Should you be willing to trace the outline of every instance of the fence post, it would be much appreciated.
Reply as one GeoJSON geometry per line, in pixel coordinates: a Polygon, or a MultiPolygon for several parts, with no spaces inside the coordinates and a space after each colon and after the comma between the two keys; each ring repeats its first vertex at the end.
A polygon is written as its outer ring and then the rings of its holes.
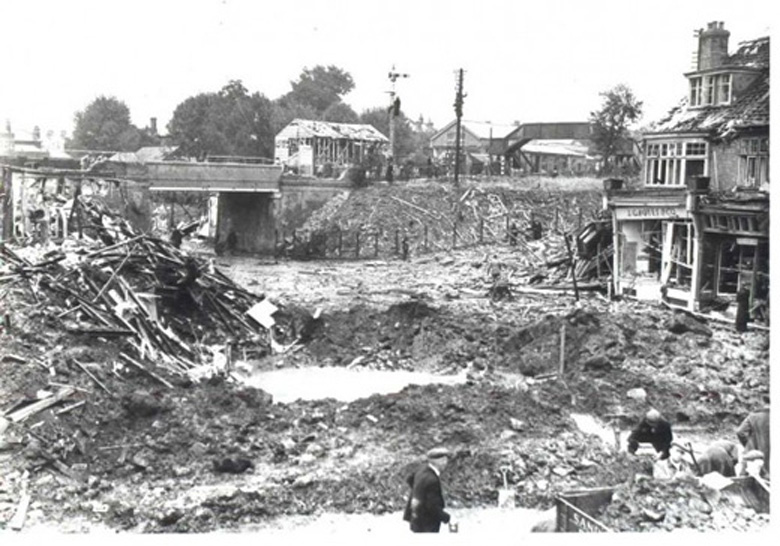
{"type": "Polygon", "coordinates": [[[358,229],[356,232],[356,242],[355,257],[359,259],[360,253],[360,232],[358,229]]]}
{"type": "Polygon", "coordinates": [[[374,234],[375,235],[374,239],[374,258],[378,257],[378,248],[379,230],[377,229],[374,234]]]}
{"type": "Polygon", "coordinates": [[[343,237],[343,233],[341,228],[339,226],[338,231],[338,255],[340,259],[342,257],[343,237]]]}
{"type": "Polygon", "coordinates": [[[479,232],[479,242],[481,246],[483,244],[484,224],[484,218],[480,217],[479,232]]]}

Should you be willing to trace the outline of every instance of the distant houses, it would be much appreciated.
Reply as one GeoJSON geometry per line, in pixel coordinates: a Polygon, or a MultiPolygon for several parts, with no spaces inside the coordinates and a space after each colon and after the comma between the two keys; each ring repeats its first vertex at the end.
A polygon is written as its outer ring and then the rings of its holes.
{"type": "MultiPolygon", "coordinates": [[[[461,147],[462,151],[462,171],[471,174],[533,174],[578,176],[598,173],[602,165],[602,159],[595,147],[592,138],[592,125],[587,122],[518,123],[513,125],[468,121],[462,121],[461,147]]],[[[450,166],[454,164],[455,144],[455,121],[452,121],[431,138],[432,159],[450,166]]],[[[620,144],[619,153],[612,160],[612,167],[638,168],[637,147],[630,138],[620,144]]]]}

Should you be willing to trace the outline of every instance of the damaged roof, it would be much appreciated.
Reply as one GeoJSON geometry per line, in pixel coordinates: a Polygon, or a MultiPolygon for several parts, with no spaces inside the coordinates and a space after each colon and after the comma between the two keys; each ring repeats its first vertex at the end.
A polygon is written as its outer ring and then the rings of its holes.
{"type": "Polygon", "coordinates": [[[725,139],[734,136],[739,129],[769,125],[770,107],[769,37],[755,40],[741,43],[737,52],[730,56],[724,67],[749,67],[762,69],[755,79],[730,105],[689,108],[689,97],[685,98],[662,119],[650,125],[648,133],[659,133],[708,132],[719,138],[725,139]]]}
{"type": "Polygon", "coordinates": [[[769,66],[770,56],[770,44],[769,37],[764,37],[753,40],[741,42],[736,52],[727,58],[724,66],[733,67],[745,67],[764,68],[769,66]]]}
{"type": "Polygon", "coordinates": [[[343,139],[361,141],[389,142],[388,138],[370,124],[355,124],[328,122],[313,120],[295,119],[276,135],[276,140],[282,140],[319,137],[320,138],[343,139]]]}

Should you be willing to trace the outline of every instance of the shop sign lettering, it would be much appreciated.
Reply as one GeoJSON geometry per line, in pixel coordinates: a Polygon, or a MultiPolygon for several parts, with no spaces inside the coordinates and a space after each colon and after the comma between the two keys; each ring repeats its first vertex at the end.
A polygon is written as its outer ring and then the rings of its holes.
{"type": "Polygon", "coordinates": [[[685,216],[685,210],[681,208],[671,207],[628,207],[616,209],[616,216],[618,220],[622,220],[664,218],[679,218],[685,216]]]}

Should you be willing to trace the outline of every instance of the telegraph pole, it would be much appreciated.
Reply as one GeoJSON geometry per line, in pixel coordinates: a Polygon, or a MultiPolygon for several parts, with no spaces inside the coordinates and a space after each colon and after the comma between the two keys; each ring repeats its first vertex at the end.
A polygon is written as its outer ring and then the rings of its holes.
{"type": "Polygon", "coordinates": [[[392,182],[394,177],[395,137],[395,121],[400,112],[400,99],[396,93],[395,87],[397,78],[408,78],[409,74],[400,73],[396,72],[394,64],[388,76],[391,82],[389,117],[390,149],[386,178],[387,182],[392,182]]]}
{"type": "Polygon", "coordinates": [[[463,93],[463,69],[459,69],[458,72],[456,94],[454,106],[456,115],[456,135],[454,183],[457,187],[459,183],[459,176],[461,145],[461,122],[463,106],[463,100],[465,96],[463,93]]]}

